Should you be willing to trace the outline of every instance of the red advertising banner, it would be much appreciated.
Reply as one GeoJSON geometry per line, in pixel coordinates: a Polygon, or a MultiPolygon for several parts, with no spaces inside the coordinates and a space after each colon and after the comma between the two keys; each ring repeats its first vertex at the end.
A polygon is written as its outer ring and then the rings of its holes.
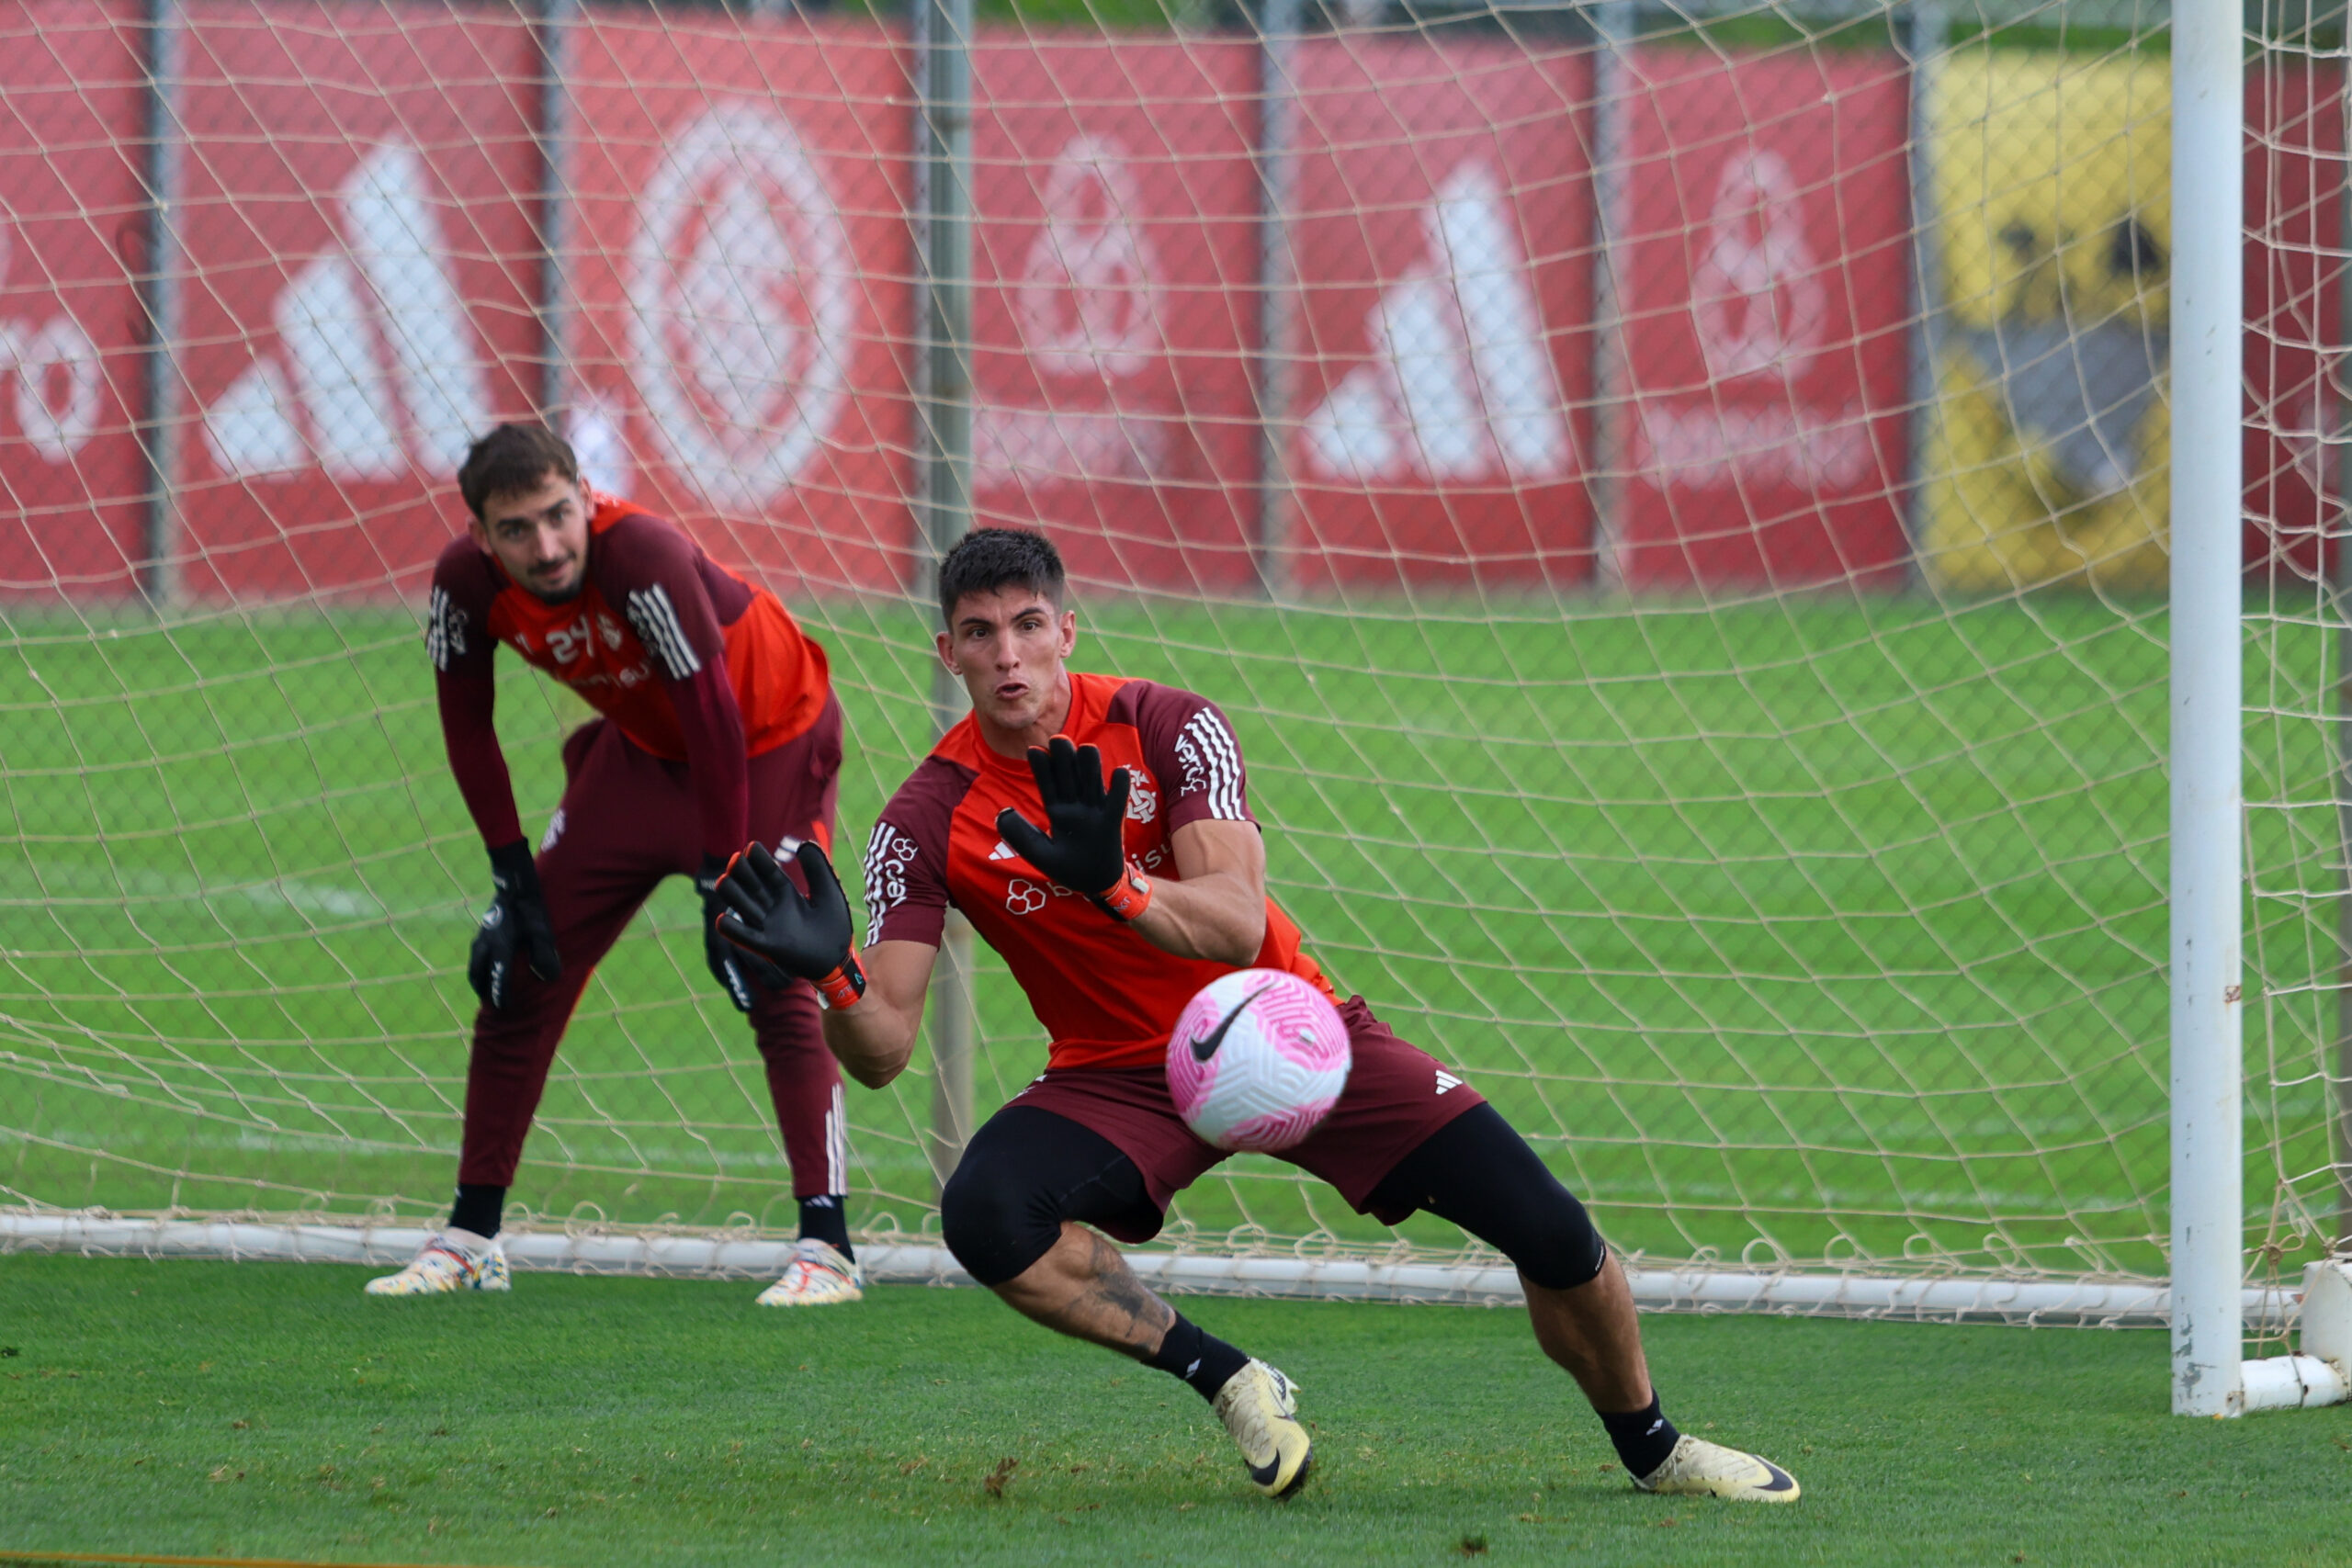
{"type": "Polygon", "coordinates": [[[1624,241],[1618,261],[1630,394],[1620,416],[1625,442],[1618,562],[1627,584],[1645,589],[1740,584],[1781,588],[1839,581],[1898,583],[1909,551],[1900,508],[1906,490],[1911,232],[1907,67],[1895,55],[1834,51],[1726,60],[1714,51],[1634,51],[1624,241]]]}
{"type": "MultiPolygon", "coordinates": [[[[510,17],[300,0],[200,0],[184,8],[177,509],[176,590],[199,600],[412,594],[461,514],[448,480],[469,436],[537,406],[549,319],[566,322],[576,436],[593,477],[680,516],[717,555],[790,591],[898,590],[913,571],[911,121],[905,48],[875,24],[597,14],[571,32],[560,297],[543,302],[541,60],[528,28],[510,17]]],[[[1239,42],[990,39],[976,53],[976,489],[979,520],[1046,526],[1082,581],[1119,590],[1236,592],[1253,583],[1261,521],[1293,592],[1518,588],[1580,582],[1595,570],[1589,452],[1594,273],[1589,56],[1504,41],[1356,37],[1299,46],[1291,236],[1297,312],[1280,355],[1289,504],[1262,518],[1253,359],[1269,284],[1260,252],[1257,52],[1239,42]]],[[[1912,245],[1907,79],[1893,55],[1839,51],[1747,58],[1636,51],[1619,279],[1627,331],[1616,563],[1636,589],[1893,584],[1905,571],[1912,245]]],[[[133,593],[147,509],[144,322],[131,277],[147,266],[140,35],[127,11],[33,0],[1,24],[0,279],[0,592],[133,593]]],[[[2249,85],[2246,558],[2252,570],[2314,573],[2335,503],[2325,436],[2335,419],[2343,81],[2336,70],[2258,72],[2249,85]]]]}
{"type": "Polygon", "coordinates": [[[1362,36],[1302,44],[1295,54],[1302,142],[1291,232],[1303,303],[1290,466],[1297,500],[1288,539],[1291,581],[1297,588],[1522,587],[1580,581],[1592,571],[1590,505],[1585,490],[1592,294],[1589,55],[1486,39],[1446,43],[1362,36]]]}
{"type": "Polygon", "coordinates": [[[144,321],[130,275],[141,264],[148,226],[132,143],[143,103],[133,13],[120,6],[39,0],[8,8],[0,34],[0,593],[57,593],[104,598],[136,593],[148,467],[130,423],[142,400],[144,321]]]}
{"type": "Polygon", "coordinates": [[[180,586],[194,597],[277,599],[319,594],[419,592],[434,558],[462,515],[448,480],[473,434],[527,409],[539,350],[531,200],[540,176],[533,135],[536,51],[522,23],[432,7],[204,0],[186,6],[180,118],[187,131],[180,230],[187,270],[180,364],[191,427],[182,441],[180,586]]]}
{"type": "Polygon", "coordinates": [[[2341,239],[2345,171],[2344,73],[2333,66],[2305,70],[2257,70],[2247,78],[2247,114],[2250,124],[2245,175],[2247,419],[2242,451],[2246,491],[2245,548],[2249,572],[2314,576],[2323,569],[2324,532],[2340,524],[2346,494],[2337,456],[2324,438],[2336,429],[2340,393],[2328,371],[2343,352],[2342,291],[2346,264],[2341,239]]]}
{"type": "Polygon", "coordinates": [[[597,17],[573,39],[570,289],[578,316],[571,341],[582,412],[573,431],[590,474],[686,523],[718,560],[752,570],[778,591],[898,591],[911,569],[912,412],[907,379],[914,265],[910,228],[911,119],[904,50],[871,23],[746,22],[651,14],[597,17]]]}
{"type": "Polygon", "coordinates": [[[986,43],[975,52],[975,480],[978,521],[1043,525],[1059,543],[1074,578],[1119,589],[1234,592],[1256,582],[1251,540],[1260,461],[1250,355],[1257,337],[1255,298],[1247,286],[1260,272],[1255,50],[1234,42],[1086,42],[1046,39],[986,43]]]}

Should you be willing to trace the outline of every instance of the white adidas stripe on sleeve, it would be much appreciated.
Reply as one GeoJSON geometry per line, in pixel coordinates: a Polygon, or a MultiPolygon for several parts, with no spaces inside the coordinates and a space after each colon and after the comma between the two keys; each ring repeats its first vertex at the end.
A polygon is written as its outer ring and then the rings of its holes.
{"type": "Polygon", "coordinates": [[[683,680],[699,671],[702,665],[684,632],[665,589],[658,583],[644,589],[631,591],[627,596],[627,612],[632,626],[673,679],[683,680]]]}

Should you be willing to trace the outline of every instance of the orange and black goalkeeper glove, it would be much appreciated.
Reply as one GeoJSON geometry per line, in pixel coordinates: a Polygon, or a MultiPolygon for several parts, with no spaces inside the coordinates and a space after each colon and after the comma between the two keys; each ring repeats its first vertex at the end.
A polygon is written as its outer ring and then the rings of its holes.
{"type": "Polygon", "coordinates": [[[1123,829],[1131,786],[1130,773],[1122,766],[1105,782],[1099,750],[1093,745],[1077,747],[1066,737],[1057,735],[1046,749],[1030,748],[1027,756],[1048,820],[1050,837],[1010,807],[1000,812],[996,824],[1007,845],[1050,881],[1085,896],[1124,924],[1140,916],[1150,901],[1150,882],[1126,861],[1123,829]]]}
{"type": "Polygon", "coordinates": [[[865,992],[866,980],[853,946],[853,919],[846,897],[824,851],[814,842],[803,842],[796,855],[809,890],[805,897],[765,847],[755,842],[735,857],[717,885],[718,904],[723,908],[713,927],[727,942],[786,973],[811,981],[828,1009],[853,1006],[865,992]]]}

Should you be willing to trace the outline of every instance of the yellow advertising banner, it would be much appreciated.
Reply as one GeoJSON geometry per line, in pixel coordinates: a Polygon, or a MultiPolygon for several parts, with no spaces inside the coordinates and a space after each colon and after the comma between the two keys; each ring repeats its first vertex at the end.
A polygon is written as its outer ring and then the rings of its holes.
{"type": "Polygon", "coordinates": [[[2001,592],[2058,582],[2130,592],[2164,588],[2169,460],[2165,378],[2170,230],[2168,63],[2161,57],[2088,60],[2055,53],[1980,51],[1951,55],[1942,66],[1929,102],[1933,201],[1939,216],[1938,397],[1923,457],[1922,562],[1933,581],[1962,592],[2001,592]]]}

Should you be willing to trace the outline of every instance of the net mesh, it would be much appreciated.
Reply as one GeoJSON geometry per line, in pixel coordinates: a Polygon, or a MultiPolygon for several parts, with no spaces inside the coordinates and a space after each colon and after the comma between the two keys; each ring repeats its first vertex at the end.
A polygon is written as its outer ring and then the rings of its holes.
{"type": "MultiPolygon", "coordinates": [[[[1564,8],[1350,2],[1327,8],[984,10],[972,33],[970,514],[1046,529],[1072,567],[1086,667],[1170,681],[1217,700],[1243,742],[1277,895],[1333,976],[1493,1099],[1630,1252],[1758,1265],[2146,1277],[2165,1272],[2167,34],[2162,13],[2122,6],[1564,8]]],[[[469,434],[533,412],[561,423],[594,480],[673,515],[719,560],[776,589],[829,650],[851,725],[841,815],[853,843],[933,738],[925,463],[959,423],[927,397],[921,72],[903,16],[671,8],[26,0],[0,30],[0,1201],[68,1209],[437,1216],[451,1184],[472,1000],[461,970],[487,868],[442,755],[419,619],[432,559],[463,518],[450,477],[469,434]]],[[[2256,1269],[2289,1269],[2338,1234],[2345,931],[2337,531],[2346,122],[2341,17],[2248,15],[2248,1199],[2256,1269]]],[[[789,1229],[791,1191],[750,1038],[703,970],[692,894],[672,883],[600,967],[560,1055],[514,1197],[547,1220],[789,1229]]],[[[1181,1198],[1170,1234],[1185,1247],[1455,1253],[1465,1238],[1425,1218],[1391,1232],[1273,1159],[1237,1156],[1181,1198]]],[[[854,1224],[935,1229],[931,1055],[893,1089],[852,1095],[854,1224]]],[[[546,822],[577,699],[501,659],[498,720],[528,829],[546,822]]],[[[1045,1044],[1017,989],[981,955],[974,1098],[983,1113],[1039,1069],[1045,1044]]]]}

